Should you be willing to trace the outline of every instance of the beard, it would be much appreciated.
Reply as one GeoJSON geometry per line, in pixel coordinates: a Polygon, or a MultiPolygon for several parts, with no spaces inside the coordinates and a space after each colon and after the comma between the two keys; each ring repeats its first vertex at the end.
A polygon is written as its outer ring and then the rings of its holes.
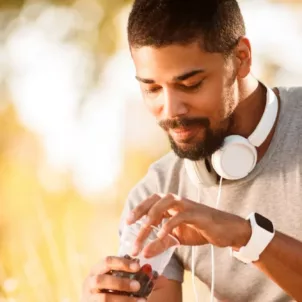
{"type": "Polygon", "coordinates": [[[171,135],[168,135],[171,147],[175,154],[180,158],[186,158],[194,161],[202,159],[209,157],[223,146],[224,140],[227,135],[229,130],[233,123],[233,119],[231,115],[227,119],[221,122],[221,126],[216,130],[211,129],[209,119],[205,118],[182,118],[160,121],[159,124],[167,133],[169,129],[176,129],[181,127],[200,126],[200,128],[204,129],[204,133],[203,138],[197,141],[186,142],[185,144],[177,144],[174,140],[171,135]]]}

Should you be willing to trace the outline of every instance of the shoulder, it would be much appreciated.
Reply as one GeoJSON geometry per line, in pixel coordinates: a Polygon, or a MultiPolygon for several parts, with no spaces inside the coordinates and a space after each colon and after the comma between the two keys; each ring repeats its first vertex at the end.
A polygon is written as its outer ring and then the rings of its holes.
{"type": "Polygon", "coordinates": [[[302,87],[277,87],[277,88],[279,92],[281,104],[281,116],[280,120],[284,123],[291,127],[297,128],[300,129],[302,128],[302,87]]]}
{"type": "Polygon", "coordinates": [[[280,96],[282,103],[286,103],[288,105],[293,106],[297,106],[301,108],[302,108],[302,86],[300,87],[296,86],[298,87],[277,87],[278,90],[280,94],[280,96]]]}
{"type": "Polygon", "coordinates": [[[157,193],[165,193],[169,192],[176,193],[177,191],[182,173],[183,165],[183,160],[179,158],[172,151],[167,154],[155,162],[151,164],[147,172],[143,178],[135,185],[129,193],[125,203],[123,211],[121,217],[120,226],[120,230],[124,224],[125,219],[129,212],[134,208],[140,203],[150,196],[157,193]]]}
{"type": "Polygon", "coordinates": [[[151,164],[146,174],[134,187],[129,194],[132,198],[138,194],[139,194],[141,198],[145,198],[155,193],[162,193],[166,191],[168,187],[179,182],[179,177],[183,168],[183,160],[178,157],[171,151],[156,161],[151,164]]]}
{"type": "Polygon", "coordinates": [[[161,193],[172,192],[177,190],[180,180],[182,174],[183,164],[183,160],[179,158],[171,151],[162,157],[158,160],[151,164],[147,172],[143,178],[135,185],[129,193],[126,202],[124,211],[128,211],[132,209],[141,202],[153,194],[157,193],[161,193]]]}
{"type": "Polygon", "coordinates": [[[293,96],[297,96],[302,97],[302,86],[294,86],[290,87],[280,86],[278,87],[276,87],[280,92],[281,93],[284,95],[293,96]]]}
{"type": "Polygon", "coordinates": [[[178,181],[178,177],[176,176],[180,176],[180,174],[183,168],[183,159],[180,159],[177,155],[176,157],[175,153],[172,151],[167,154],[151,165],[149,169],[149,173],[151,173],[157,177],[158,184],[158,188],[161,192],[165,190],[165,188],[169,182],[176,182],[178,181]]]}

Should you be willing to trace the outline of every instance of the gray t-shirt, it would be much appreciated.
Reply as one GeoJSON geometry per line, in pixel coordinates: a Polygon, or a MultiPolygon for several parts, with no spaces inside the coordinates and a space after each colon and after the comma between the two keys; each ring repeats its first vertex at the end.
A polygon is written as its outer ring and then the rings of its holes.
{"type": "MultiPolygon", "coordinates": [[[[224,181],[222,189],[222,194],[219,209],[245,217],[251,212],[255,211],[271,219],[276,229],[297,239],[302,241],[302,93],[302,87],[290,88],[280,87],[281,109],[276,131],[267,152],[250,175],[244,179],[237,181],[224,181]]],[[[258,302],[284,302],[293,301],[272,281],[268,278],[253,265],[246,265],[231,257],[228,248],[215,248],[215,294],[219,299],[235,302],[249,301],[258,302]]],[[[121,228],[128,212],[147,197],[155,193],[173,193],[192,200],[197,201],[197,188],[190,181],[184,167],[183,161],[171,152],[152,165],[147,174],[135,187],[130,193],[121,220],[121,228]]],[[[176,250],[175,254],[166,268],[164,274],[167,278],[183,282],[183,270],[191,270],[191,246],[181,246],[176,250]]],[[[199,279],[210,287],[211,283],[211,260],[210,245],[196,247],[195,274],[199,279]]],[[[201,199],[204,204],[214,207],[218,190],[218,185],[208,188],[201,188],[201,199]]]]}

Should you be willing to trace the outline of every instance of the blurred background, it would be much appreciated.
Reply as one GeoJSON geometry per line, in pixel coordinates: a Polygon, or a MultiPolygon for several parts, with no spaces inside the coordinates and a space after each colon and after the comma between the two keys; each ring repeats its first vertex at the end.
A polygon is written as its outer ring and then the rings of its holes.
{"type": "MultiPolygon", "coordinates": [[[[79,301],[82,283],[91,266],[104,256],[116,253],[118,244],[118,229],[119,217],[129,190],[146,172],[149,165],[170,149],[164,135],[143,106],[138,85],[134,79],[134,69],[129,55],[126,37],[126,23],[132,1],[114,0],[44,0],[0,0],[0,302],[64,302],[79,301]]],[[[253,73],[270,86],[302,85],[302,1],[240,1],[254,53],[253,73]]],[[[193,301],[193,297],[189,272],[185,280],[184,301],[193,301]]],[[[205,302],[208,294],[200,283],[199,289],[205,302]]]]}

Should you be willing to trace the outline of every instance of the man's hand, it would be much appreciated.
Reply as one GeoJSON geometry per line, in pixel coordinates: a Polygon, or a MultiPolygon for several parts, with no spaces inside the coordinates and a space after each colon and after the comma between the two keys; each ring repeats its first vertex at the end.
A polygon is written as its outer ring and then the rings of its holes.
{"type": "Polygon", "coordinates": [[[124,259],[126,258],[113,257],[109,256],[111,257],[107,257],[94,267],[91,272],[89,276],[86,280],[84,284],[83,293],[83,297],[81,302],[145,302],[146,300],[141,298],[141,299],[130,297],[117,295],[101,293],[102,290],[105,289],[115,290],[129,292],[136,292],[139,290],[140,286],[139,282],[125,278],[120,278],[105,274],[111,270],[123,271],[128,272],[135,272],[139,271],[140,267],[138,263],[134,260],[124,259]]]}
{"type": "MultiPolygon", "coordinates": [[[[182,245],[201,245],[209,243],[219,247],[226,247],[230,246],[237,249],[247,244],[251,235],[251,230],[249,222],[238,216],[228,213],[220,211],[215,209],[172,194],[163,195],[155,194],[150,197],[138,205],[130,214],[127,220],[127,224],[131,224],[146,215],[145,223],[143,227],[140,231],[136,241],[134,255],[138,253],[141,249],[143,242],[151,230],[150,225],[158,226],[165,217],[169,219],[164,223],[158,235],[159,240],[163,240],[168,234],[174,235],[182,245]]],[[[156,255],[151,254],[145,249],[145,257],[151,257],[156,255]]],[[[150,247],[149,251],[156,250],[150,247]]]]}

